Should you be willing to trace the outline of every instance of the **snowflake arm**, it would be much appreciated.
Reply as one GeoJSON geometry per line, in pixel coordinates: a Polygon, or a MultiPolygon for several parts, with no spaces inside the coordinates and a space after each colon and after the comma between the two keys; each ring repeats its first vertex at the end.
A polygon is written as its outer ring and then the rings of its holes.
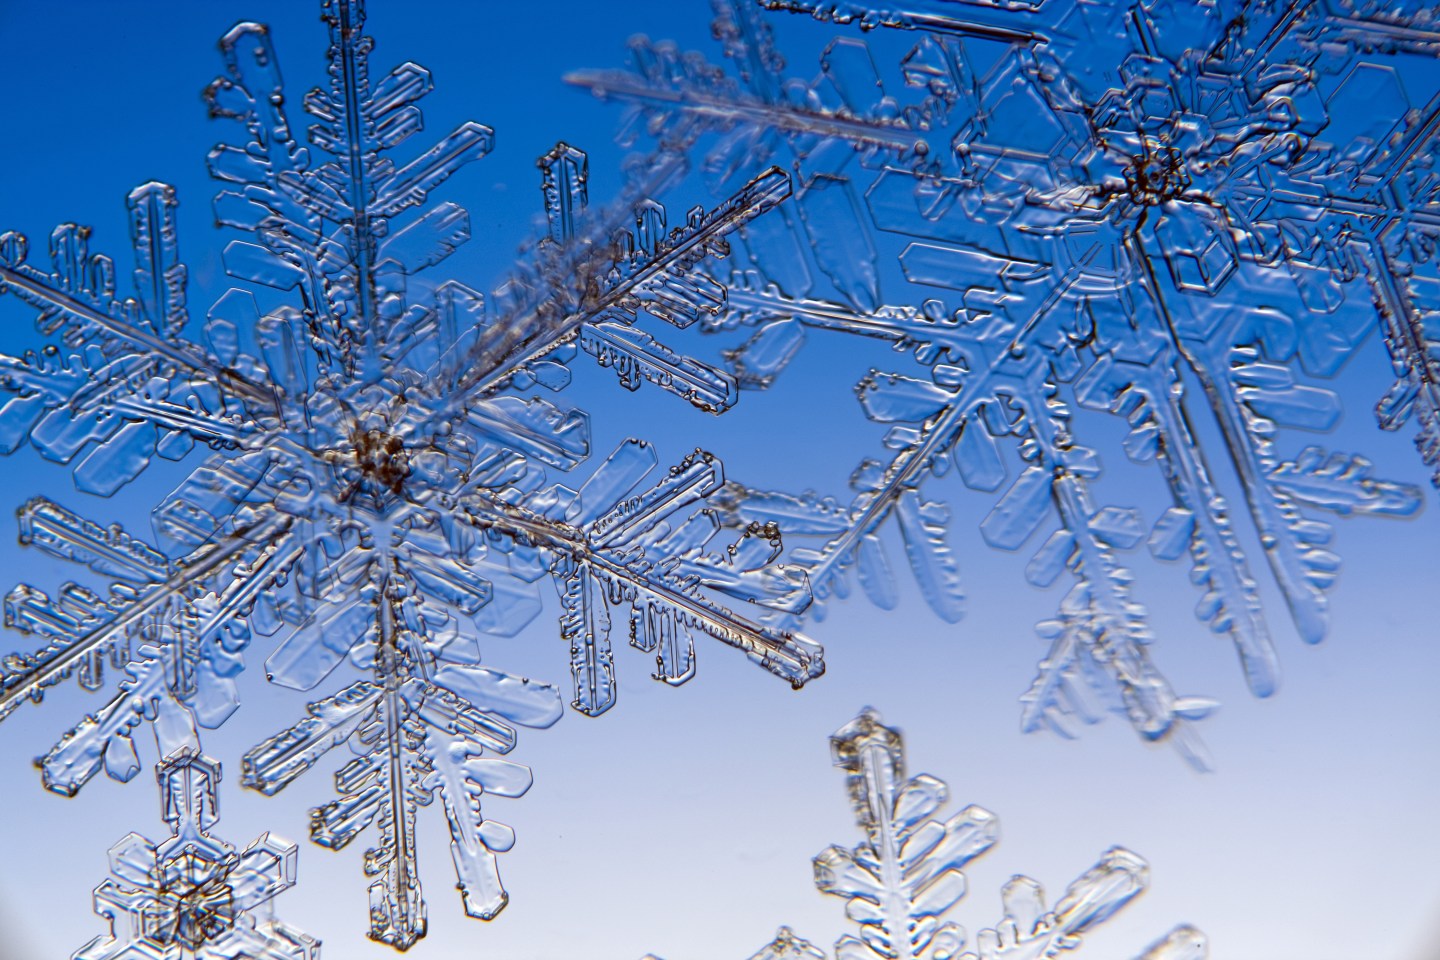
{"type": "Polygon", "coordinates": [[[469,236],[468,217],[452,204],[440,204],[385,241],[388,219],[427,200],[429,193],[461,167],[487,154],[493,143],[493,130],[469,121],[408,164],[398,167],[385,155],[421,128],[420,110],[413,104],[433,87],[427,70],[407,62],[372,87],[367,56],[373,41],[363,34],[363,9],[352,0],[329,0],[321,13],[330,30],[330,90],[315,89],[305,99],[305,110],[318,121],[309,128],[311,142],[332,158],[312,166],[310,152],[294,143],[285,114],[278,65],[266,27],[245,22],[237,26],[220,41],[230,72],[206,90],[212,115],[241,121],[251,139],[243,146],[221,145],[210,156],[212,174],[221,181],[245,185],[216,195],[215,207],[221,224],[252,232],[261,242],[232,241],[224,251],[231,276],[288,290],[297,286],[314,319],[314,345],[324,344],[322,361],[366,378],[380,375],[381,344],[403,313],[404,274],[437,261],[469,236]]]}
{"type": "MultiPolygon", "coordinates": [[[[508,383],[517,372],[577,336],[602,365],[614,366],[625,382],[632,369],[706,409],[724,410],[706,398],[713,384],[687,385],[696,372],[667,350],[653,348],[648,338],[628,329],[642,308],[678,327],[689,326],[702,310],[714,313],[724,301],[724,290],[695,268],[705,257],[729,252],[723,238],[728,233],[769,210],[790,194],[789,177],[774,167],[755,178],[711,211],[691,210],[684,225],[665,232],[664,208],[648,200],[637,208],[637,231],[626,236],[626,249],[615,249],[590,238],[587,231],[576,238],[573,207],[562,218],[568,226],[552,226],[552,231],[571,238],[556,251],[541,251],[550,257],[539,278],[514,278],[503,314],[490,324],[469,349],[464,373],[455,385],[455,400],[445,406],[437,420],[508,383]],[[576,286],[584,295],[571,303],[576,286]],[[562,287],[551,279],[566,278],[562,287]]],[[[588,231],[595,232],[607,217],[588,218],[588,231]]],[[[724,403],[734,403],[731,389],[722,385],[724,403]]]]}
{"type": "Polygon", "coordinates": [[[1376,270],[1368,272],[1384,327],[1385,341],[1391,356],[1397,380],[1375,409],[1382,429],[1397,430],[1413,417],[1418,427],[1415,443],[1423,463],[1433,468],[1432,483],[1440,487],[1440,359],[1440,325],[1435,318],[1440,311],[1434,310],[1421,298],[1411,294],[1407,277],[1399,274],[1385,257],[1377,257],[1376,270]]]}
{"type": "MultiPolygon", "coordinates": [[[[883,6],[849,0],[756,0],[765,9],[808,15],[814,19],[832,21],[839,24],[857,23],[863,31],[880,27],[927,32],[941,35],[968,36],[995,41],[1014,43],[1033,43],[1046,41],[1043,33],[1000,22],[961,18],[950,13],[950,4],[932,5],[920,0],[912,5],[899,6],[887,5],[883,6]]],[[[1039,9],[1044,0],[979,0],[969,5],[978,11],[988,8],[1009,12],[1033,13],[1039,9]]]]}
{"type": "Polygon", "coordinates": [[[1208,955],[1208,938],[1199,930],[1189,925],[1178,925],[1165,936],[1151,944],[1136,960],[1204,960],[1208,955]]]}
{"type": "Polygon", "coordinates": [[[419,674],[403,675],[417,639],[404,634],[387,602],[379,615],[380,659],[377,681],[360,681],[309,706],[310,717],[252,749],[244,758],[244,784],[273,795],[310,768],[328,751],[350,740],[360,755],[335,773],[339,799],[312,811],[312,840],[339,850],[373,822],[380,830],[379,843],[366,853],[366,874],[377,878],[370,887],[372,938],[404,950],[425,934],[426,912],[418,880],[414,827],[416,810],[438,793],[451,827],[453,857],[467,914],[482,919],[494,918],[507,903],[494,856],[514,845],[513,830],[481,814],[481,795],[522,796],[531,784],[528,767],[483,756],[484,750],[507,754],[517,743],[513,722],[536,727],[550,726],[559,717],[560,701],[554,688],[483,668],[442,665],[429,681],[419,674]],[[400,658],[387,668],[383,658],[400,658]]]}
{"type": "Polygon", "coordinates": [[[237,445],[254,427],[225,403],[225,393],[263,400],[265,391],[235,370],[224,367],[175,336],[185,321],[184,268],[176,262],[173,189],[153,182],[136,189],[129,196],[138,296],[121,301],[114,293],[114,264],[108,257],[88,253],[88,230],[67,223],[51,236],[53,268],[49,273],[27,263],[27,240],[14,232],[0,236],[0,294],[8,292],[40,310],[36,323],[41,333],[81,352],[66,357],[56,345],[48,346],[40,356],[0,357],[0,388],[15,395],[4,404],[0,448],[11,452],[26,438],[47,458],[67,464],[92,443],[97,446],[74,467],[77,487],[106,497],[137,476],[156,455],[176,460],[186,454],[196,438],[218,448],[237,445]]]}
{"type": "Polygon", "coordinates": [[[815,859],[817,887],[824,893],[850,898],[847,913],[860,924],[862,938],[843,936],[836,944],[836,958],[855,960],[900,956],[922,960],[951,955],[964,943],[964,933],[957,925],[938,921],[965,893],[964,864],[987,851],[999,836],[994,814],[972,805],[944,823],[927,819],[948,797],[944,783],[926,775],[905,781],[900,745],[892,730],[876,727],[875,718],[867,714],[837,733],[832,742],[837,764],[846,770],[850,798],[868,841],[853,851],[833,846],[815,859]]]}
{"type": "Polygon", "coordinates": [[[1011,429],[1022,438],[1022,455],[1029,464],[980,527],[991,545],[1015,550],[1043,524],[1052,505],[1060,518],[1060,528],[1045,541],[1027,568],[1027,578],[1036,585],[1047,586],[1067,567],[1078,581],[1062,603],[1059,623],[1041,625],[1042,633],[1054,636],[1054,645],[1031,689],[1023,697],[1022,728],[1033,729],[1042,721],[1063,731],[1063,718],[1073,705],[1085,717],[1083,683],[1102,693],[1112,689],[1133,728],[1147,740],[1170,740],[1192,764],[1203,769],[1209,765],[1202,748],[1182,721],[1202,717],[1214,707],[1207,701],[1177,699],[1145,652],[1152,639],[1141,607],[1130,596],[1131,574],[1120,565],[1114,549],[1134,545],[1142,535],[1138,513],[1118,507],[1095,508],[1085,482],[1099,473],[1094,451],[1072,443],[1066,423],[1069,413],[1050,389],[1032,387],[1009,396],[1019,416],[1011,429]],[[1045,396],[1044,406],[1034,410],[1028,397],[1045,396]]]}
{"type": "Polygon", "coordinates": [[[819,647],[795,633],[755,623],[715,603],[698,589],[702,584],[735,597],[793,610],[809,602],[808,586],[803,572],[780,567],[767,573],[752,571],[732,546],[728,561],[707,560],[701,548],[718,530],[702,513],[676,525],[667,519],[721,489],[725,482],[719,460],[701,451],[675,467],[652,488],[630,497],[657,460],[651,446],[633,440],[622,445],[577,493],[566,494],[570,502],[555,507],[556,519],[478,494],[460,501],[467,520],[481,529],[500,529],[553,553],[552,574],[562,602],[562,635],[570,642],[576,708],[591,715],[603,713],[614,701],[614,669],[609,640],[609,605],[628,606],[631,642],[641,650],[658,653],[659,677],[680,684],[693,673],[693,629],[740,649],[767,669],[798,686],[824,672],[819,647]]]}
{"type": "Polygon", "coordinates": [[[841,144],[850,152],[922,159],[930,150],[925,138],[928,116],[924,109],[896,117],[882,111],[857,109],[842,92],[839,105],[826,104],[808,90],[800,91],[782,74],[786,63],[779,53],[767,24],[745,0],[715,0],[712,33],[724,43],[724,52],[741,77],[739,84],[695,52],[680,53],[674,45],[638,37],[630,44],[632,71],[577,71],[566,76],[567,82],[589,89],[598,99],[615,99],[628,105],[626,142],[642,129],[671,145],[691,145],[707,132],[718,132],[721,141],[707,156],[704,167],[719,182],[729,181],[740,169],[767,160],[781,148],[782,137],[799,157],[841,144]]]}
{"type": "Polygon", "coordinates": [[[1028,877],[1015,876],[1001,889],[1006,918],[995,928],[982,930],[977,936],[978,953],[964,953],[960,960],[1038,960],[1080,947],[1082,933],[1107,919],[1143,891],[1148,884],[1148,865],[1125,848],[1117,847],[1111,849],[1081,877],[1071,884],[1053,911],[1046,910],[1042,885],[1028,877]]]}
{"type": "Polygon", "coordinates": [[[1205,589],[1196,613],[1216,631],[1228,633],[1238,651],[1251,691],[1258,696],[1270,695],[1277,683],[1278,661],[1262,613],[1257,588],[1229,518],[1225,501],[1215,487],[1183,405],[1173,358],[1164,353],[1143,364],[1105,357],[1092,366],[1075,390],[1084,402],[1093,396],[1111,411],[1126,416],[1132,428],[1126,447],[1132,456],[1156,459],[1169,486],[1174,504],[1155,522],[1148,542],[1153,555],[1170,561],[1188,549],[1191,559],[1191,580],[1205,589]]]}
{"type": "Polygon", "coordinates": [[[82,687],[100,689],[105,658],[128,672],[110,704],[72,729],[40,764],[48,788],[72,795],[104,765],[111,776],[127,781],[139,768],[127,732],[143,717],[159,723],[156,731],[190,729],[186,742],[194,737],[191,708],[208,727],[218,725],[237,705],[230,676],[238,666],[235,657],[248,640],[248,632],[234,615],[284,575],[286,562],[267,544],[286,524],[272,515],[198,550],[178,565],[116,526],[105,529],[45,499],[35,499],[21,510],[22,539],[47,552],[119,578],[108,601],[77,585],[68,583],[55,600],[23,584],[11,592],[5,603],[7,625],[48,638],[49,644],[33,654],[7,656],[0,691],[0,717],[13,710],[25,696],[38,701],[46,689],[78,671],[82,687]],[[206,589],[208,583],[222,584],[222,596],[206,589]]]}

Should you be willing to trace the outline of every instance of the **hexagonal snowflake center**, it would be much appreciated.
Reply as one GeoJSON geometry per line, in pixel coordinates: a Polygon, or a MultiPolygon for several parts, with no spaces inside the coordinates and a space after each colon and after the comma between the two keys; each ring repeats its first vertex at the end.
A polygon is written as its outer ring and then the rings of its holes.
{"type": "Polygon", "coordinates": [[[351,439],[357,466],[365,483],[377,491],[384,490],[398,494],[410,472],[409,457],[405,446],[400,437],[376,428],[353,433],[351,439]]]}
{"type": "Polygon", "coordinates": [[[164,928],[154,931],[154,939],[160,943],[180,943],[193,950],[214,939],[234,925],[236,913],[232,888],[221,879],[211,877],[186,889],[183,883],[162,894],[162,902],[169,901],[164,910],[164,928]]]}
{"type": "Polygon", "coordinates": [[[1178,151],[1171,147],[1160,145],[1132,158],[1124,174],[1130,195],[1135,202],[1148,206],[1154,206],[1179,197],[1191,181],[1184,169],[1182,159],[1178,151]]]}

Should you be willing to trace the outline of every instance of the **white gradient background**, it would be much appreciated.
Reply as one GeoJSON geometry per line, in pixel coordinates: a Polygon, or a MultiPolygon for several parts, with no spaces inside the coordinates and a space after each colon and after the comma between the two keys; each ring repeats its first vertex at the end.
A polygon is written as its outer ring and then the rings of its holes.
{"type": "MultiPolygon", "coordinates": [[[[430,907],[430,936],[411,951],[416,958],[624,959],[652,951],[671,960],[744,960],[784,923],[826,947],[846,928],[842,904],[813,890],[809,858],[829,844],[857,841],[840,774],[830,766],[827,735],[869,703],[906,732],[911,767],[948,781],[956,804],[980,803],[1000,815],[1002,842],[968,871],[971,893],[954,914],[972,931],[999,919],[999,886],[1017,871],[1037,877],[1056,895],[1111,844],[1125,844],[1152,862],[1152,890],[1090,938],[1082,957],[1127,959],[1179,921],[1205,929],[1215,957],[1240,960],[1432,960],[1440,955],[1440,835],[1433,813],[1440,784],[1436,630],[1435,505],[1413,522],[1339,521],[1337,543],[1346,565],[1334,597],[1331,638],[1315,649],[1299,643],[1269,585],[1264,592],[1285,671],[1282,692],[1265,702],[1249,698],[1230,647],[1195,621],[1185,568],[1129,555],[1158,638],[1154,656],[1181,692],[1219,696],[1225,707],[1199,728],[1218,759],[1218,773],[1198,776],[1164,748],[1147,748],[1116,718],[1071,741],[1017,733],[1018,702],[1044,649],[1031,624],[1052,614],[1061,594],[1024,585],[1025,557],[988,550],[974,530],[993,498],[964,492],[952,477],[930,492],[947,491],[970,597],[963,622],[945,626],[906,582],[900,612],[886,615],[854,597],[811,631],[827,648],[828,675],[797,693],[718,644],[705,643],[698,678],[676,690],[649,681],[647,657],[620,647],[620,704],[599,721],[571,714],[549,732],[525,732],[512,758],[533,765],[537,784],[522,801],[491,801],[486,812],[516,827],[520,842],[500,863],[513,903],[488,925],[461,915],[440,810],[420,811],[422,874],[430,907]]],[[[39,260],[52,225],[70,219],[96,226],[91,249],[114,255],[127,276],[123,195],[138,182],[160,178],[180,188],[182,254],[190,266],[193,318],[223,287],[203,156],[222,131],[207,121],[198,93],[221,66],[213,41],[240,18],[272,23],[297,126],[299,95],[324,78],[324,30],[308,0],[38,4],[0,0],[0,54],[5,86],[0,162],[0,228],[25,230],[39,260]]],[[[626,37],[641,30],[713,53],[707,3],[408,4],[370,0],[375,74],[411,58],[435,72],[422,146],[467,118],[496,128],[496,152],[461,173],[444,193],[470,208],[475,241],[440,270],[488,290],[540,207],[533,158],[560,138],[592,151],[592,199],[609,195],[619,156],[609,139],[620,112],[558,82],[564,69],[619,65],[626,37]]],[[[66,684],[0,727],[0,960],[61,959],[104,930],[89,893],[106,875],[105,849],[129,830],[163,836],[150,771],[125,786],[99,778],[72,801],[44,792],[29,762],[97,701],[66,684]]],[[[717,420],[647,386],[633,396],[582,360],[576,386],[560,399],[592,410],[598,454],[632,431],[658,442],[666,460],[702,444],[747,484],[844,494],[853,463],[878,451],[879,430],[862,419],[849,388],[869,366],[897,363],[884,346],[812,335],[807,351],[774,393],[745,396],[737,410],[717,420]]],[[[330,763],[272,800],[237,788],[238,754],[304,711],[299,695],[265,688],[253,670],[239,714],[204,743],[226,766],[219,835],[241,846],[263,830],[304,841],[309,808],[331,797],[330,763]]],[[[22,578],[51,589],[76,570],[15,545],[13,509],[36,492],[148,535],[146,510],[184,471],[166,462],[107,503],[74,492],[67,472],[25,450],[1,464],[0,588],[22,578]]],[[[362,853],[370,834],[337,855],[302,841],[299,886],[276,902],[285,920],[323,939],[328,960],[384,958],[392,952],[367,941],[362,853]]],[[[1369,412],[1390,370],[1373,336],[1338,382],[1349,410],[1337,436],[1316,441],[1372,456],[1383,476],[1424,483],[1409,437],[1380,434],[1369,412]]],[[[1098,502],[1142,505],[1153,519],[1162,480],[1119,456],[1120,423],[1082,416],[1079,435],[1100,448],[1107,470],[1098,502]]],[[[551,608],[519,638],[484,643],[488,663],[564,684],[568,670],[551,608]]],[[[783,41],[804,74],[831,28],[779,17],[783,41]]],[[[0,345],[12,352],[34,341],[28,309],[0,298],[0,345]]],[[[1264,580],[1258,543],[1244,541],[1264,580]]],[[[0,650],[29,645],[7,632],[0,650]]],[[[1235,478],[1211,459],[1232,495],[1235,478]]],[[[692,191],[672,211],[707,198],[692,191]]]]}

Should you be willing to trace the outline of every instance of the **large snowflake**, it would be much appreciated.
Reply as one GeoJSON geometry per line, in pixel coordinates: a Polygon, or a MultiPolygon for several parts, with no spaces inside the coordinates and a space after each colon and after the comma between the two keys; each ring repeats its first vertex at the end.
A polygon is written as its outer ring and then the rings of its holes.
{"type": "Polygon", "coordinates": [[[1419,488],[1376,478],[1364,457],[1288,442],[1280,428],[1329,431],[1342,412],[1338,395],[1314,382],[1335,375],[1373,329],[1381,331],[1399,379],[1377,411],[1386,430],[1416,420],[1421,459],[1432,467],[1440,456],[1440,354],[1437,337],[1440,104],[1432,7],[1323,0],[1273,4],[1048,0],[921,2],[903,5],[797,0],[715,0],[715,25],[729,68],[639,37],[632,47],[634,70],[580,72],[571,80],[630,105],[629,139],[654,129],[711,137],[705,165],[717,184],[732,184],[755,156],[791,166],[798,183],[793,209],[744,231],[749,255],[736,257],[728,305],[706,329],[758,328],[728,355],[742,386],[769,386],[814,329],[885,341],[910,358],[904,369],[875,369],[856,388],[866,417],[887,427],[883,452],[854,471],[852,500],[731,488],[733,523],[773,520],[818,542],[792,549],[821,598],[846,592],[852,575],[882,608],[898,599],[879,531],[892,518],[929,605],[952,623],[963,612],[959,566],[945,536],[950,511],[933,479],[953,470],[968,488],[1001,495],[979,527],[989,545],[1013,551],[1040,537],[1026,577],[1044,587],[1068,573],[1074,585],[1039,632],[1052,644],[1024,701],[1023,727],[1069,728],[1115,710],[1146,739],[1171,741],[1197,766],[1208,760],[1187,722],[1208,714],[1212,700],[1177,696],[1150,658],[1151,631],[1120,553],[1144,542],[1159,560],[1188,559],[1201,621],[1231,640],[1255,695],[1275,690],[1278,668],[1248,550],[1216,479],[1216,463],[1239,478],[1247,520],[1302,639],[1321,641],[1338,564],[1330,525],[1314,514],[1411,516],[1422,503],[1419,488]],[[1097,502],[1100,461],[1073,406],[1123,417],[1129,458],[1157,466],[1170,504],[1147,522],[1137,509],[1097,502]],[[843,35],[825,47],[818,76],[789,76],[761,6],[884,31],[870,41],[843,35]]]}
{"type": "Polygon", "coordinates": [[[558,589],[578,711],[599,715],[615,701],[611,616],[671,685],[693,675],[696,634],[721,640],[797,687],[824,671],[817,645],[728,606],[798,612],[811,598],[804,570],[774,564],[782,546],[774,524],[757,522],[734,536],[706,503],[726,483],[719,459],[699,449],[666,469],[649,443],[629,439],[592,470],[588,415],[544,396],[568,385],[572,360],[589,353],[633,390],[646,380],[708,411],[723,412],[739,394],[729,373],[672,351],[643,329],[642,316],[685,327],[723,308],[727,290],[698,269],[705,258],[727,254],[725,236],[789,195],[784,172],[761,172],[712,209],[692,208],[676,226],[649,196],[681,163],[664,151],[632,179],[620,206],[632,229],[616,231],[617,217],[587,211],[586,155],[562,143],[540,160],[549,229],[495,296],[426,273],[470,237],[467,211],[432,194],[447,178],[491,149],[492,130],[470,122],[403,162],[396,150],[422,127],[416,102],[432,88],[429,72],[410,62],[372,80],[360,0],[325,0],[330,84],[305,96],[309,147],[292,135],[272,40],[263,25],[240,23],[221,40],[227,72],[205,92],[212,113],[238,132],[209,155],[219,224],[239,235],[224,247],[225,271],[245,284],[219,297],[192,338],[170,186],[149,182],[130,194],[133,297],[117,295],[114,261],[88,251],[89,230],[67,223],[50,236],[48,266],[32,261],[25,236],[0,236],[0,292],[37,310],[44,351],[0,359],[0,445],[9,452],[28,440],[46,459],[70,465],[79,491],[109,497],[159,457],[193,465],[187,479],[152,510],[155,543],[41,497],[21,510],[22,541],[110,581],[107,593],[68,583],[54,596],[22,584],[5,599],[6,625],[38,637],[44,646],[0,660],[0,717],[69,676],[112,695],[39,761],[47,788],[70,795],[100,771],[128,781],[141,767],[131,734],[143,720],[154,724],[162,757],[195,742],[195,726],[218,726],[238,707],[235,677],[256,634],[268,640],[267,679],[293,689],[327,688],[298,721],[243,756],[241,782],[271,795],[346,743],[352,756],[334,775],[340,798],[312,812],[312,839],[338,849],[372,824],[380,836],[366,857],[372,937],[403,950],[425,934],[426,910],[416,871],[415,814],[437,799],[447,819],[466,913],[488,920],[506,905],[494,857],[514,844],[513,832],[481,811],[484,796],[518,797],[530,786],[530,769],[508,760],[518,726],[549,727],[563,710],[558,689],[480,664],[476,629],[512,636],[540,611],[535,582],[548,578],[558,589]]]}
{"type": "MultiPolygon", "coordinates": [[[[1126,847],[1113,847],[1068,887],[1053,907],[1047,907],[1042,886],[1032,878],[1017,874],[1002,888],[1003,920],[978,932],[969,951],[965,929],[946,917],[968,891],[963,867],[990,850],[1000,837],[996,814],[971,804],[944,821],[930,818],[950,799],[946,783],[928,774],[906,777],[904,743],[899,730],[884,725],[876,712],[867,709],[830,738],[835,764],[845,771],[848,793],[864,838],[854,849],[832,846],[814,858],[815,883],[821,893],[846,899],[846,916],[857,925],[859,936],[843,934],[834,945],[834,960],[1042,960],[1081,947],[1083,934],[1101,924],[1142,894],[1149,884],[1148,863],[1126,847]]],[[[1135,960],[1204,960],[1208,953],[1206,936],[1190,925],[1180,925],[1144,950],[1135,960]]],[[[826,960],[826,952],[782,926],[774,939],[749,960],[826,960]]]]}

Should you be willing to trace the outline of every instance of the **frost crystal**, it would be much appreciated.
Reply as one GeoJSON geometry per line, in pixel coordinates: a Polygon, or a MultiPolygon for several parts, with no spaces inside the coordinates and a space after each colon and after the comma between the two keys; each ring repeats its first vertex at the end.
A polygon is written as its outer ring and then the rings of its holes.
{"type": "Polygon", "coordinates": [[[320,942],[270,917],[258,918],[255,910],[295,884],[297,847],[265,833],[241,851],[207,832],[218,819],[219,763],[186,747],[166,757],[157,767],[163,817],[173,834],[158,845],[133,832],[109,850],[112,877],[95,890],[95,911],[112,922],[110,936],[99,937],[73,955],[78,960],[320,960],[320,942]]]}
{"type": "Polygon", "coordinates": [[[482,811],[482,797],[518,797],[530,787],[530,769],[497,757],[516,746],[516,726],[549,727],[563,712],[558,689],[479,664],[476,629],[513,636],[540,611],[535,582],[549,577],[560,596],[578,711],[599,715],[615,702],[612,613],[670,685],[693,675],[697,633],[721,640],[797,687],[824,671],[819,647],[793,632],[734,613],[727,600],[795,614],[811,600],[804,571],[774,563],[783,545],[770,522],[725,532],[707,503],[726,483],[720,460],[699,449],[665,471],[649,443],[628,439],[596,468],[562,484],[549,475],[577,471],[590,457],[589,415],[540,395],[565,388],[581,351],[614,370],[629,390],[647,381],[707,411],[724,412],[739,394],[728,372],[674,352],[642,329],[641,315],[683,328],[723,308],[727,289],[699,270],[703,260],[727,255],[726,235],[787,197],[789,178],[774,168],[744,183],[713,209],[692,208],[676,226],[647,194],[676,164],[663,153],[631,185],[632,230],[587,210],[587,157],[563,142],[540,160],[549,230],[495,295],[421,276],[470,237],[468,212],[431,192],[492,147],[492,130],[470,122],[403,162],[391,153],[422,127],[416,102],[432,88],[429,72],[409,62],[372,81],[360,0],[325,0],[330,84],[305,96],[309,147],[293,138],[268,30],[242,22],[220,40],[227,72],[205,91],[212,115],[233,122],[238,135],[209,154],[219,224],[244,235],[224,246],[225,271],[248,285],[227,291],[207,312],[202,337],[191,339],[172,187],[151,182],[130,193],[133,297],[117,295],[114,261],[88,251],[89,230],[67,223],[50,236],[48,267],[31,262],[25,236],[0,236],[0,291],[39,311],[38,328],[51,342],[38,354],[0,357],[0,447],[9,452],[28,440],[48,460],[71,465],[78,490],[109,497],[161,456],[195,468],[152,512],[155,543],[41,497],[21,509],[22,541],[111,581],[107,595],[70,582],[54,596],[22,584],[5,599],[5,622],[43,645],[0,661],[0,717],[73,674],[90,691],[107,687],[106,664],[120,671],[110,702],[75,726],[40,762],[46,787],[70,795],[100,771],[126,781],[141,769],[131,734],[142,719],[153,724],[163,757],[196,741],[196,726],[218,726],[238,707],[235,678],[255,634],[268,639],[267,679],[298,691],[331,684],[298,721],[245,754],[241,782],[268,795],[280,791],[342,743],[355,755],[334,775],[339,799],[312,811],[312,840],[339,849],[373,823],[379,838],[366,856],[372,937],[404,950],[427,929],[414,851],[416,808],[440,800],[466,913],[489,920],[507,903],[494,856],[513,846],[514,832],[482,811]],[[364,679],[329,679],[347,657],[364,679]]]}
{"type": "MultiPolygon", "coordinates": [[[[1002,889],[1004,916],[997,925],[978,932],[973,950],[967,950],[965,929],[945,918],[967,892],[964,865],[990,850],[998,838],[998,823],[993,813],[972,804],[945,821],[930,819],[949,799],[947,784],[925,773],[906,779],[904,745],[899,731],[881,724],[879,714],[867,709],[831,737],[834,762],[846,772],[848,792],[864,839],[853,850],[833,845],[814,859],[816,886],[825,894],[847,899],[846,916],[857,924],[859,936],[843,935],[834,946],[835,960],[1038,960],[1080,947],[1084,933],[1104,922],[1145,890],[1149,882],[1147,862],[1123,847],[1113,847],[1069,887],[1053,907],[1047,909],[1042,885],[1028,877],[1016,875],[1002,889]]],[[[1148,947],[1136,960],[1202,960],[1207,954],[1206,937],[1194,928],[1182,924],[1148,947]]],[[[781,926],[775,939],[748,960],[826,960],[825,952],[781,926]]]]}
{"type": "Polygon", "coordinates": [[[1376,478],[1364,457],[1288,442],[1281,428],[1325,432],[1340,418],[1340,397],[1315,382],[1333,376],[1378,326],[1399,378],[1377,411],[1386,430],[1415,419],[1423,462],[1440,459],[1440,294],[1437,48],[1430,7],[1362,2],[1094,4],[1073,0],[883,4],[797,0],[713,0],[727,67],[640,37],[632,46],[634,71],[582,72],[569,79],[630,106],[627,139],[656,128],[709,136],[705,167],[717,184],[731,184],[755,159],[791,166],[799,186],[785,221],[771,218],[743,231],[748,254],[736,257],[726,309],[704,323],[708,331],[755,328],[728,356],[742,387],[768,387],[815,329],[880,340],[908,357],[902,369],[875,369],[856,388],[866,417],[887,427],[883,454],[863,460],[851,479],[854,500],[730,488],[732,523],[771,520],[818,540],[790,554],[808,570],[818,599],[846,592],[852,575],[882,608],[898,601],[879,531],[892,520],[928,602],[948,622],[961,617],[963,596],[939,477],[953,469],[968,488],[1000,495],[979,529],[990,546],[1016,551],[1039,537],[1026,577],[1038,586],[1073,578],[1056,618],[1038,627],[1051,646],[1024,701],[1023,727],[1062,731],[1115,710],[1147,740],[1168,740],[1203,767],[1204,749],[1184,722],[1208,714],[1212,701],[1176,695],[1147,653],[1153,637],[1119,554],[1144,542],[1157,559],[1188,559],[1201,621],[1232,641],[1254,695],[1273,692],[1278,668],[1247,549],[1215,478],[1218,462],[1241,480],[1244,513],[1302,639],[1318,643],[1327,631],[1327,592],[1339,569],[1330,526],[1314,514],[1411,516],[1422,504],[1419,488],[1376,478]],[[1123,417],[1129,458],[1156,465],[1170,504],[1148,522],[1137,509],[1096,500],[1099,460],[1073,407],[1123,417]],[[761,7],[882,30],[868,40],[840,35],[825,48],[817,76],[790,76],[761,7]]]}

